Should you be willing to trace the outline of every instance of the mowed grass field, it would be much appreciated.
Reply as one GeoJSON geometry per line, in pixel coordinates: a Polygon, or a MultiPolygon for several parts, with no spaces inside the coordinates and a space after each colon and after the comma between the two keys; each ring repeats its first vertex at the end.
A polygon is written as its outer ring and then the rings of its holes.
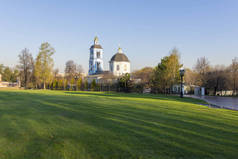
{"type": "Polygon", "coordinates": [[[0,90],[0,159],[211,159],[234,159],[238,158],[238,111],[210,108],[196,104],[202,102],[200,101],[188,98],[181,99],[177,97],[157,95],[146,95],[115,93],[89,92],[75,92],[30,90],[26,91],[22,90],[0,90]]]}

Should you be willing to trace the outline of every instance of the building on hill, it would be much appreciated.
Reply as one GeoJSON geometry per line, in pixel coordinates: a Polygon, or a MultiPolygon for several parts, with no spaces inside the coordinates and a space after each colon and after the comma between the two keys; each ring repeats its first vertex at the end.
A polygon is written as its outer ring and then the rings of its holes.
{"type": "Polygon", "coordinates": [[[113,81],[117,81],[114,79],[118,79],[116,77],[122,76],[127,73],[130,73],[130,62],[127,56],[125,55],[120,47],[115,55],[113,55],[109,62],[109,70],[104,70],[103,63],[103,49],[101,45],[99,43],[98,37],[95,37],[93,45],[90,48],[89,65],[89,69],[87,78],[89,83],[91,83],[94,79],[98,83],[107,79],[111,79],[113,81]]]}

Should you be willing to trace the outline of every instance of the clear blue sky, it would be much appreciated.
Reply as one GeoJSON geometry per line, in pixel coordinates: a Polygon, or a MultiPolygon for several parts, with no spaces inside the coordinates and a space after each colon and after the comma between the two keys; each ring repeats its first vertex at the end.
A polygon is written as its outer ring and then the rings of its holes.
{"type": "Polygon", "coordinates": [[[232,58],[238,55],[238,0],[130,0],[100,0],[95,1],[65,0],[0,0],[0,63],[11,66],[17,65],[18,59],[18,55],[21,50],[26,47],[30,49],[35,58],[41,43],[47,41],[55,48],[56,52],[54,56],[55,66],[59,68],[63,72],[66,61],[72,59],[83,66],[86,72],[88,68],[89,48],[93,41],[95,35],[99,36],[99,41],[104,49],[104,65],[108,69],[108,62],[112,56],[117,50],[119,44],[131,61],[133,70],[141,68],[145,66],[154,66],[160,61],[161,57],[166,56],[173,47],[177,47],[181,53],[181,60],[186,67],[193,67],[198,57],[206,56],[212,64],[222,64],[227,65],[231,63],[232,58]]]}

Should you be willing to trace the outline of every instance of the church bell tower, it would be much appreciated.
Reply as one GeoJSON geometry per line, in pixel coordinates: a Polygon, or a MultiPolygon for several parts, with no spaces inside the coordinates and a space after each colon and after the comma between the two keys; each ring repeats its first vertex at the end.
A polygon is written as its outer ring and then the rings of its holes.
{"type": "Polygon", "coordinates": [[[94,44],[90,47],[90,51],[89,66],[89,73],[87,74],[91,75],[99,73],[103,71],[103,49],[99,43],[98,41],[98,37],[95,37],[94,42],[94,44]]]}

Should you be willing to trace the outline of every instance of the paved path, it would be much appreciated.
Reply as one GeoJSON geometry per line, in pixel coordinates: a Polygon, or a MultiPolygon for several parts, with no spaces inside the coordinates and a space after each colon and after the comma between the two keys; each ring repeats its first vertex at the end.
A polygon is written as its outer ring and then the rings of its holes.
{"type": "Polygon", "coordinates": [[[202,97],[196,96],[189,96],[191,97],[201,99],[206,101],[211,104],[224,108],[236,110],[238,110],[238,97],[227,97],[211,96],[200,96],[202,97]]]}

